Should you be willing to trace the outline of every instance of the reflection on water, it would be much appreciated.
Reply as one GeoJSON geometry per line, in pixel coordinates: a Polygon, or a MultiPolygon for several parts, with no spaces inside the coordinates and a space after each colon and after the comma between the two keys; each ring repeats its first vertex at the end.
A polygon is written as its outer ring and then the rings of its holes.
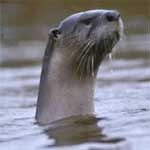
{"type": "Polygon", "coordinates": [[[56,149],[65,150],[149,150],[150,144],[150,68],[150,48],[149,44],[150,38],[148,27],[149,20],[148,15],[148,0],[142,0],[122,1],[117,0],[103,1],[91,0],[83,1],[69,1],[65,0],[59,1],[48,0],[42,1],[34,0],[18,1],[4,0],[0,2],[2,15],[1,16],[0,32],[1,36],[0,51],[0,136],[0,150],[58,150],[56,149]],[[111,8],[119,10],[122,14],[125,25],[125,33],[126,35],[120,43],[114,50],[112,57],[112,61],[106,60],[100,68],[96,84],[94,104],[95,102],[96,116],[80,116],[68,118],[55,122],[45,127],[37,125],[34,119],[41,66],[41,61],[46,44],[47,33],[51,24],[52,26],[67,15],[74,12],[87,9],[92,9],[94,8],[111,8]]]}
{"type": "Polygon", "coordinates": [[[105,120],[105,118],[97,118],[93,116],[75,116],[77,117],[72,117],[58,121],[52,124],[49,128],[45,130],[45,132],[51,140],[51,138],[55,138],[55,142],[53,146],[61,146],[65,145],[65,146],[78,144],[91,142],[90,143],[94,142],[111,144],[115,144],[123,141],[125,139],[121,138],[109,138],[103,131],[102,127],[98,126],[98,121],[105,120]]]}

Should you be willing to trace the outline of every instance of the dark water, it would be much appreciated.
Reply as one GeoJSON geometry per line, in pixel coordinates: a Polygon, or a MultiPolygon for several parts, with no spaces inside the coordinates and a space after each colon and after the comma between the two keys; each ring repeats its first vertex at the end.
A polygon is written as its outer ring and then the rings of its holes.
{"type": "Polygon", "coordinates": [[[61,1],[57,1],[45,0],[44,2],[31,0],[24,1],[9,0],[0,1],[1,7],[1,27],[0,68],[0,150],[59,150],[146,150],[150,150],[150,60],[150,47],[149,43],[150,39],[148,1],[132,0],[128,2],[124,0],[120,1],[116,0],[104,1],[92,0],[94,1],[69,1],[65,0],[61,1]],[[36,124],[34,119],[37,97],[37,93],[41,68],[41,59],[43,55],[46,44],[47,32],[50,26],[55,24],[65,16],[71,13],[82,10],[100,8],[116,9],[120,11],[125,25],[125,36],[117,47],[113,50],[112,59],[106,59],[100,68],[96,83],[94,103],[95,103],[96,117],[92,116],[80,116],[68,118],[54,123],[46,127],[42,127],[36,124]]]}

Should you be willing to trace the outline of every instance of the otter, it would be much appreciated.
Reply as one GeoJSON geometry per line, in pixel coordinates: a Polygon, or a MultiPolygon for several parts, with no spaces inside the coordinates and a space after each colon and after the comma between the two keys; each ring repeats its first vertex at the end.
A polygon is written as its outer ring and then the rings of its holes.
{"type": "Polygon", "coordinates": [[[90,10],[82,12],[77,13],[69,16],[61,22],[57,27],[50,30],[49,35],[48,43],[46,49],[43,61],[40,83],[39,90],[37,106],[36,115],[36,119],[39,124],[47,124],[60,119],[65,118],[72,116],[81,115],[94,114],[94,106],[93,102],[94,84],[98,69],[102,61],[106,55],[110,53],[119,40],[123,31],[123,24],[119,12],[115,10],[108,10],[98,9],[96,10],[90,10]]]}

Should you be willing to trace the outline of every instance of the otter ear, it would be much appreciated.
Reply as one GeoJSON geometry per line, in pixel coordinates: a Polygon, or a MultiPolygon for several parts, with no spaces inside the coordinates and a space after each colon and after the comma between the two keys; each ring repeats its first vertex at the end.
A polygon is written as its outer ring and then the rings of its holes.
{"type": "Polygon", "coordinates": [[[50,30],[49,35],[50,35],[55,39],[59,39],[60,37],[60,32],[58,28],[54,28],[50,30]]]}

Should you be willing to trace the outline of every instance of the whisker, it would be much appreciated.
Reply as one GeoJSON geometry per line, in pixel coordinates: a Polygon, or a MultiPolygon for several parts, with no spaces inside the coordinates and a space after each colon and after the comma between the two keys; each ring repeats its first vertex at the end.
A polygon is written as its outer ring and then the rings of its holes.
{"type": "Polygon", "coordinates": [[[79,60],[81,56],[82,58],[83,53],[86,52],[91,43],[91,39],[89,42],[85,43],[85,47],[83,43],[83,47],[79,50],[81,50],[78,56],[79,60]]]}
{"type": "Polygon", "coordinates": [[[85,50],[86,50],[85,46],[86,47],[88,48],[89,44],[89,41],[88,44],[84,43],[82,47],[81,45],[81,49],[80,47],[78,51],[75,51],[79,53],[77,53],[78,55],[76,60],[80,59],[80,57],[84,51],[85,50]]]}
{"type": "MultiPolygon", "coordinates": [[[[82,56],[79,57],[80,59],[79,59],[79,64],[77,68],[77,73],[80,70],[81,66],[83,66],[85,63],[86,62],[86,57],[88,52],[89,52],[93,44],[92,44],[92,41],[91,42],[89,42],[88,46],[82,50],[86,52],[82,56]],[[86,48],[87,48],[87,49],[86,48]],[[86,50],[86,51],[85,51],[86,50]]],[[[83,69],[83,68],[82,69],[83,69]]]]}
{"type": "Polygon", "coordinates": [[[92,54],[91,58],[92,57],[91,63],[92,71],[92,77],[94,77],[94,56],[92,54]]]}
{"type": "Polygon", "coordinates": [[[88,68],[87,72],[90,77],[91,71],[91,62],[90,64],[91,60],[91,56],[89,54],[88,59],[88,65],[87,63],[88,68]]]}

